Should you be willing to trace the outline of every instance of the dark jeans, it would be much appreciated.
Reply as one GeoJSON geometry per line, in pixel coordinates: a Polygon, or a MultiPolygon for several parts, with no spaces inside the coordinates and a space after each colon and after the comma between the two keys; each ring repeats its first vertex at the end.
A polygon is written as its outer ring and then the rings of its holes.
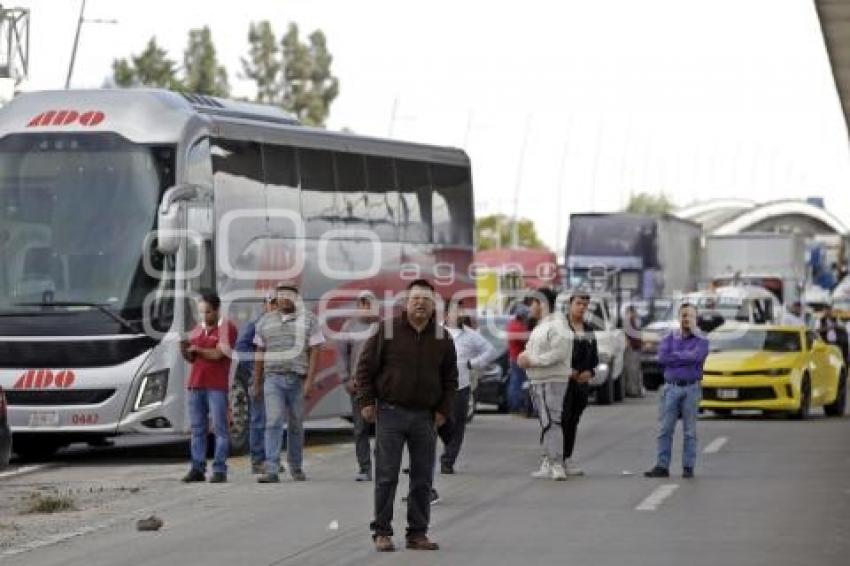
{"type": "Polygon", "coordinates": [[[443,426],[438,429],[438,434],[445,447],[441,459],[443,465],[453,466],[460,451],[464,436],[471,387],[466,387],[457,391],[454,402],[453,411],[443,426]]]}
{"type": "Polygon", "coordinates": [[[364,421],[362,417],[359,403],[356,398],[356,395],[350,394],[352,410],[352,419],[354,428],[353,432],[355,441],[356,455],[360,472],[371,472],[371,461],[369,431],[369,424],[364,421]]]}
{"type": "Polygon", "coordinates": [[[563,431],[564,452],[563,453],[565,459],[571,459],[576,439],[577,429],[581,416],[588,404],[589,388],[589,384],[585,383],[581,384],[574,381],[570,381],[564,400],[561,426],[563,431]]]}
{"type": "Polygon", "coordinates": [[[370,527],[376,536],[392,536],[393,507],[405,443],[409,451],[410,465],[407,522],[407,537],[413,537],[427,533],[430,517],[430,497],[435,456],[436,434],[433,413],[429,411],[408,409],[380,401],[377,406],[375,476],[375,518],[370,527]]]}
{"type": "Polygon", "coordinates": [[[525,370],[517,365],[515,361],[510,362],[508,387],[507,392],[507,402],[509,411],[514,412],[521,412],[528,413],[529,397],[522,385],[527,382],[527,376],[525,370]]]}

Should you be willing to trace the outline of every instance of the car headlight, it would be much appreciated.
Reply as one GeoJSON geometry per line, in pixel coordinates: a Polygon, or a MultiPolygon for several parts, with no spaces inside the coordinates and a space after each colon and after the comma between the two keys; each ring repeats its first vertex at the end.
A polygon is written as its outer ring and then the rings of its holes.
{"type": "Polygon", "coordinates": [[[791,368],[776,368],[770,369],[765,371],[764,373],[769,376],[785,376],[791,374],[791,368]]]}
{"type": "Polygon", "coordinates": [[[142,380],[137,398],[134,406],[134,410],[138,410],[156,403],[162,402],[165,398],[167,390],[169,370],[165,369],[146,374],[142,380]]]}

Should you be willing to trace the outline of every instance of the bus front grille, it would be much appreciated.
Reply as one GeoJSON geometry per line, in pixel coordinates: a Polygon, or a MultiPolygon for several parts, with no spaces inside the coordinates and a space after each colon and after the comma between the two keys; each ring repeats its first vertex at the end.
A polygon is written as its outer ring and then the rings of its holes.
{"type": "Polygon", "coordinates": [[[67,405],[90,405],[99,404],[107,400],[114,395],[116,390],[112,389],[48,390],[6,390],[6,396],[8,406],[44,406],[67,405]]]}

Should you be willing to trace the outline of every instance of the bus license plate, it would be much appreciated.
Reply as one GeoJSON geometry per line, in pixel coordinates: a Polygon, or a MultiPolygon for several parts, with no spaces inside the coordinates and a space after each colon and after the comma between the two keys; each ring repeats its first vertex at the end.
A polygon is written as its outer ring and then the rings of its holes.
{"type": "Polygon", "coordinates": [[[717,394],[717,399],[728,400],[733,400],[738,399],[738,389],[718,389],[717,394]]]}
{"type": "Polygon", "coordinates": [[[59,425],[59,416],[57,412],[34,412],[30,414],[29,423],[30,427],[50,427],[59,425]]]}

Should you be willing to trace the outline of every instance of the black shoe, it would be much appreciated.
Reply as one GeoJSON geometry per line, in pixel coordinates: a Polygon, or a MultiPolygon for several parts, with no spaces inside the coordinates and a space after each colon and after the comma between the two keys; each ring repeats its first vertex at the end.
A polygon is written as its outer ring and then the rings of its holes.
{"type": "Polygon", "coordinates": [[[292,470],[291,472],[291,476],[294,481],[305,481],[307,480],[307,476],[305,474],[302,470],[292,470]]]}
{"type": "Polygon", "coordinates": [[[447,475],[451,475],[456,474],[454,470],[453,465],[444,463],[442,464],[441,465],[441,474],[447,475]]]}
{"type": "Polygon", "coordinates": [[[694,478],[694,472],[693,468],[689,467],[684,467],[682,477],[687,479],[694,478]]]}
{"type": "Polygon", "coordinates": [[[279,483],[280,479],[278,474],[270,474],[266,473],[258,477],[257,480],[258,483],[279,483]]]}
{"type": "Polygon", "coordinates": [[[670,478],[669,470],[665,468],[656,465],[653,469],[644,473],[644,476],[650,478],[670,478]]]}
{"type": "Polygon", "coordinates": [[[202,482],[206,480],[204,473],[196,469],[192,469],[183,477],[181,481],[185,483],[202,482]]]}
{"type": "Polygon", "coordinates": [[[430,497],[430,505],[434,505],[440,502],[441,498],[436,490],[432,488],[431,490],[430,497]]]}
{"type": "Polygon", "coordinates": [[[214,472],[209,479],[209,483],[227,483],[227,478],[226,473],[220,472],[214,472]]]}

